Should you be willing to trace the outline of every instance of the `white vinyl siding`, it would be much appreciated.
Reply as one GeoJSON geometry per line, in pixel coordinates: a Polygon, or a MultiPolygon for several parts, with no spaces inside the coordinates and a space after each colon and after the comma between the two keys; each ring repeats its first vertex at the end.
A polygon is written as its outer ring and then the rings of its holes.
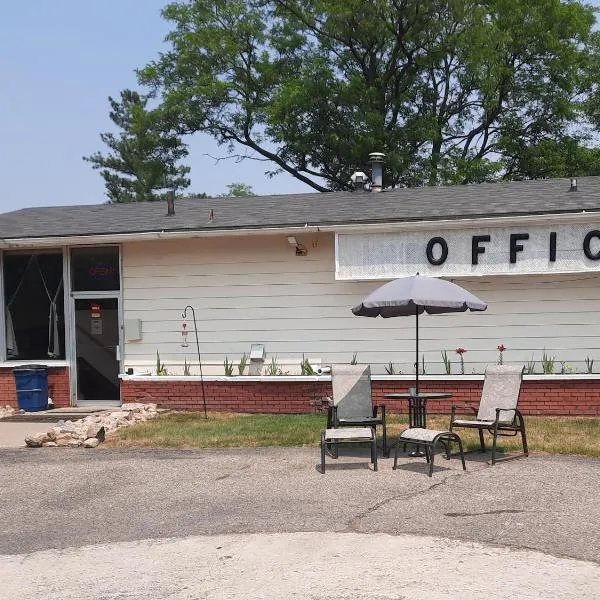
{"type": "MultiPolygon", "coordinates": [[[[196,361],[194,331],[188,337],[189,348],[181,348],[181,313],[188,303],[196,309],[201,353],[208,374],[223,374],[223,361],[226,355],[236,363],[244,352],[248,354],[252,343],[265,343],[268,363],[275,354],[284,371],[297,372],[302,354],[322,364],[348,363],[356,351],[359,362],[372,364],[374,373],[382,373],[390,361],[405,374],[413,371],[415,318],[373,319],[353,316],[349,309],[381,283],[374,281],[363,282],[335,281],[334,234],[298,234],[298,241],[308,248],[308,256],[298,258],[284,236],[256,236],[127,243],[123,247],[123,288],[124,318],[142,320],[142,340],[125,343],[124,368],[132,367],[137,371],[154,368],[157,350],[170,373],[180,372],[184,361],[196,361]]],[[[497,362],[499,344],[506,345],[505,362],[529,362],[532,358],[539,363],[543,351],[561,361],[584,373],[586,355],[596,359],[595,370],[600,369],[600,275],[585,273],[575,275],[495,276],[455,280],[490,304],[487,312],[420,317],[420,345],[427,374],[444,373],[441,351],[446,349],[457,373],[458,358],[453,349],[465,347],[465,373],[482,372],[485,364],[497,362]]],[[[188,330],[194,330],[191,318],[187,319],[188,330]]]]}

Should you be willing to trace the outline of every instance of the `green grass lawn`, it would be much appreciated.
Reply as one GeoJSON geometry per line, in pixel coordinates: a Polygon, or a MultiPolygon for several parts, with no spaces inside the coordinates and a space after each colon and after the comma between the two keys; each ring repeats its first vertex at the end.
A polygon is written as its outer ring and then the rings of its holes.
{"type": "MultiPolygon", "coordinates": [[[[320,431],[325,428],[326,418],[324,414],[292,415],[210,413],[206,421],[202,413],[169,413],[147,422],[128,428],[121,429],[109,436],[104,447],[158,448],[219,448],[285,446],[318,446],[320,439],[320,431]]],[[[584,417],[526,417],[526,423],[530,452],[600,456],[600,418],[584,417]]],[[[390,442],[406,425],[406,418],[396,415],[388,415],[388,435],[390,442]]],[[[468,449],[478,448],[478,436],[475,430],[459,429],[458,433],[468,449]]],[[[450,417],[433,415],[428,418],[428,428],[447,429],[450,417]]],[[[521,437],[500,439],[500,448],[504,451],[519,451],[521,437]]],[[[492,437],[486,434],[486,444],[492,437]]]]}

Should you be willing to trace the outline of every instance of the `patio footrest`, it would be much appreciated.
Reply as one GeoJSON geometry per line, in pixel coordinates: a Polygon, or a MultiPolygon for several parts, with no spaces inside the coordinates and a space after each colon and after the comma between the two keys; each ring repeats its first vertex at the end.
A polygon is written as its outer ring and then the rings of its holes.
{"type": "Polygon", "coordinates": [[[347,443],[368,443],[371,447],[371,460],[374,470],[378,471],[377,461],[376,432],[374,427],[342,427],[338,428],[329,428],[321,432],[321,473],[325,474],[325,455],[328,447],[332,449],[331,452],[334,459],[338,457],[336,445],[347,443]]]}
{"type": "Polygon", "coordinates": [[[410,428],[400,433],[396,441],[393,469],[397,470],[397,463],[399,447],[401,443],[406,444],[413,444],[425,447],[425,455],[426,459],[429,464],[429,476],[431,478],[433,471],[435,448],[439,444],[445,445],[447,457],[450,458],[449,444],[455,442],[458,444],[463,470],[466,470],[462,442],[459,436],[455,432],[440,430],[434,430],[423,428],[410,428]]]}

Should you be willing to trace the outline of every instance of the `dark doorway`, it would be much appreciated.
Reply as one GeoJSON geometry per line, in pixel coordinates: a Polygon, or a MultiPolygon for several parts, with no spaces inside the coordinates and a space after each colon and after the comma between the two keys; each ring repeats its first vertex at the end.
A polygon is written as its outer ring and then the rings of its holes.
{"type": "Polygon", "coordinates": [[[76,357],[77,379],[77,404],[102,401],[118,402],[120,398],[119,371],[119,323],[118,298],[107,298],[89,299],[75,299],[76,357]]]}

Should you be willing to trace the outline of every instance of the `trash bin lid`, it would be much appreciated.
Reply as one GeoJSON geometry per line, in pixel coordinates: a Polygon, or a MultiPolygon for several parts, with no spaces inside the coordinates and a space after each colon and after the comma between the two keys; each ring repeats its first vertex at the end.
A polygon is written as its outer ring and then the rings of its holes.
{"type": "Polygon", "coordinates": [[[14,368],[13,372],[19,371],[32,370],[47,370],[47,366],[46,365],[34,364],[30,364],[26,365],[22,365],[14,368]]]}

